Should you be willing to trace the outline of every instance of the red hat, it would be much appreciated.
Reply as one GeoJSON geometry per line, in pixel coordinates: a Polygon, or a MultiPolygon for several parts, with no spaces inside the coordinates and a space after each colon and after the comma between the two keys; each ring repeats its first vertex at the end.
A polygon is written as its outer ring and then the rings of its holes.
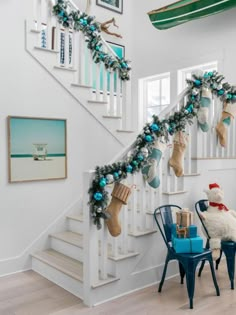
{"type": "Polygon", "coordinates": [[[212,183],[214,184],[209,184],[209,189],[217,188],[221,188],[220,187],[217,183],[212,183]]]}

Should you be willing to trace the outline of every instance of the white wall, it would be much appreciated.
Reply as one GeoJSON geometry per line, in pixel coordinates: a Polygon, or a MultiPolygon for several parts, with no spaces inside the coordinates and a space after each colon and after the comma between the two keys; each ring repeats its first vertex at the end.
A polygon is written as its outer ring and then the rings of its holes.
{"type": "MultiPolygon", "coordinates": [[[[133,33],[133,52],[132,56],[133,74],[133,104],[137,104],[137,99],[138,79],[140,78],[187,67],[218,59],[220,62],[220,72],[222,72],[230,83],[236,83],[235,64],[235,54],[236,44],[234,40],[236,33],[236,21],[235,17],[236,9],[229,10],[223,13],[186,23],[170,29],[161,31],[153,27],[146,13],[150,11],[174,2],[169,0],[150,0],[148,1],[139,1],[134,10],[133,33]]],[[[134,6],[137,1],[133,0],[134,6]]]]}
{"type": "MultiPolygon", "coordinates": [[[[2,273],[1,262],[17,256],[68,207],[82,196],[82,172],[98,165],[104,165],[117,153],[122,146],[109,134],[37,63],[25,50],[24,20],[32,15],[32,8],[31,1],[11,0],[0,2],[0,10],[5,13],[1,19],[1,29],[3,30],[1,38],[0,65],[1,72],[0,81],[0,153],[0,218],[0,274],[2,273]],[[61,118],[67,119],[68,169],[68,178],[64,180],[58,180],[23,183],[8,183],[7,133],[7,115],[61,118]]],[[[11,271],[15,271],[13,263],[11,271]]],[[[16,268],[24,268],[23,265],[16,268]]]]}

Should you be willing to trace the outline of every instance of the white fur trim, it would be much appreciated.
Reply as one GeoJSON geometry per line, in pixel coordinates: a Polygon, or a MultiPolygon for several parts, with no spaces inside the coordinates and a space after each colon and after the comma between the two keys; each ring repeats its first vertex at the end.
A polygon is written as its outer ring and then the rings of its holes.
{"type": "Polygon", "coordinates": [[[221,240],[217,238],[211,238],[210,241],[210,248],[213,249],[220,249],[221,247],[221,240]]]}
{"type": "Polygon", "coordinates": [[[209,109],[208,107],[200,107],[197,114],[197,117],[200,124],[205,124],[207,121],[208,123],[209,109]]]}

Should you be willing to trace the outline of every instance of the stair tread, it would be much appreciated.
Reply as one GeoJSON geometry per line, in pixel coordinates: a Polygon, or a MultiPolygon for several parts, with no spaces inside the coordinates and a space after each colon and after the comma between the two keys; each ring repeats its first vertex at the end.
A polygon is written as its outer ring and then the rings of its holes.
{"type": "Polygon", "coordinates": [[[123,117],[119,116],[107,115],[105,115],[101,117],[108,119],[106,118],[116,119],[120,119],[123,117]]]}
{"type": "Polygon", "coordinates": [[[109,103],[105,101],[93,100],[88,100],[88,103],[92,103],[104,105],[105,103],[105,105],[109,103]]]}
{"type": "Polygon", "coordinates": [[[92,86],[81,84],[75,83],[71,83],[71,86],[76,87],[84,88],[88,88],[88,89],[92,88],[92,86]]]}
{"type": "Polygon", "coordinates": [[[60,253],[52,249],[46,249],[48,250],[41,251],[31,255],[33,257],[43,262],[73,278],[79,281],[83,281],[83,264],[77,260],[74,259],[60,253]]]}
{"type": "Polygon", "coordinates": [[[65,231],[63,232],[56,233],[54,234],[50,234],[50,236],[63,241],[81,248],[83,247],[83,236],[81,234],[69,231],[65,231]]]}
{"type": "Polygon", "coordinates": [[[198,176],[202,175],[199,173],[187,173],[183,175],[185,177],[198,176]]]}
{"type": "Polygon", "coordinates": [[[60,52],[57,50],[46,48],[45,48],[38,46],[33,47],[38,50],[44,51],[57,54],[60,52]]]}
{"type": "Polygon", "coordinates": [[[83,222],[83,215],[81,214],[79,215],[67,215],[67,218],[73,220],[81,222],[83,222]]]}
{"type": "Polygon", "coordinates": [[[164,195],[173,195],[186,193],[188,191],[180,190],[182,191],[168,192],[163,192],[164,195]]]}
{"type": "Polygon", "coordinates": [[[130,130],[120,129],[115,130],[120,133],[134,133],[134,130],[130,130]]]}
{"type": "Polygon", "coordinates": [[[73,72],[78,71],[74,68],[62,66],[54,66],[55,69],[65,70],[66,71],[71,71],[73,72]]]}
{"type": "Polygon", "coordinates": [[[152,234],[157,232],[157,230],[151,229],[143,231],[137,231],[133,233],[134,232],[130,232],[129,235],[132,236],[137,237],[147,235],[152,234]]]}

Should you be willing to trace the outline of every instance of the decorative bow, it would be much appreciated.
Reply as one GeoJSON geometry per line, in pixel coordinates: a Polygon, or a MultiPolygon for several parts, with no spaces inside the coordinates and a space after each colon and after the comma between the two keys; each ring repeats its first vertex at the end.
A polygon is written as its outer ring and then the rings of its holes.
{"type": "Polygon", "coordinates": [[[210,202],[209,205],[214,207],[218,207],[218,210],[223,210],[228,211],[229,210],[224,204],[220,203],[210,202]]]}

